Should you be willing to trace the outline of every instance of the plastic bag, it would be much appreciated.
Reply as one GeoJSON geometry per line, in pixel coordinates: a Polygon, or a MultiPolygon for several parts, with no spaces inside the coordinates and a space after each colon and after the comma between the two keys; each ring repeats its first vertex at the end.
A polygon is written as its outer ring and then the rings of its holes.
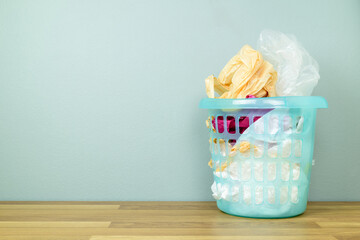
{"type": "Polygon", "coordinates": [[[283,33],[270,30],[265,30],[261,32],[258,44],[258,48],[265,60],[269,61],[274,67],[278,74],[278,80],[276,84],[276,91],[278,96],[310,96],[320,77],[318,64],[301,45],[294,36],[283,34],[283,33]]]}

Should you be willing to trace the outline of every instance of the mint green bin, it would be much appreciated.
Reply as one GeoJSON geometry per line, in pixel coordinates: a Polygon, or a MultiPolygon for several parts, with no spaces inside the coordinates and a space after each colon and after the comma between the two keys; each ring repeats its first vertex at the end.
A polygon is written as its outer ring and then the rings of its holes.
{"type": "Polygon", "coordinates": [[[316,113],[318,108],[327,108],[327,103],[324,98],[315,96],[307,97],[294,96],[294,97],[253,98],[243,99],[201,99],[200,108],[208,109],[209,113],[207,124],[210,134],[210,145],[211,159],[209,163],[214,175],[214,182],[212,186],[213,194],[219,209],[224,212],[233,215],[256,218],[282,218],[295,216],[303,213],[306,209],[313,156],[316,113]]]}

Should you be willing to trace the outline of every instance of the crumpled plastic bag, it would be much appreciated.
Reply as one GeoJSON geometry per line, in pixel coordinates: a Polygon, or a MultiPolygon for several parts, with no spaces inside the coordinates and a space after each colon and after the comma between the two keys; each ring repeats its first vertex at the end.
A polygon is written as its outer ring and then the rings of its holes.
{"type": "Polygon", "coordinates": [[[300,44],[293,35],[287,35],[280,32],[269,30],[265,30],[261,32],[258,44],[258,49],[262,54],[264,59],[273,65],[278,74],[278,79],[276,85],[276,92],[278,96],[310,96],[320,77],[318,64],[300,44]]]}

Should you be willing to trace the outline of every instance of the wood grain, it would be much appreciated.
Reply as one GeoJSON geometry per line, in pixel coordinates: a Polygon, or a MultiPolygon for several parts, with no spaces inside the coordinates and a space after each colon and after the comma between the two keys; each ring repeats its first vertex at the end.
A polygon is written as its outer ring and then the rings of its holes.
{"type": "Polygon", "coordinates": [[[337,239],[330,235],[324,235],[320,236],[265,236],[200,236],[202,237],[196,236],[94,236],[89,240],[126,240],[124,239],[133,240],[200,240],[198,239],[205,240],[235,240],[233,239],[240,240],[320,240],[324,239],[331,240],[335,240],[337,239]]]}
{"type": "Polygon", "coordinates": [[[179,239],[192,240],[225,240],[232,239],[269,240],[275,239],[280,240],[317,239],[343,240],[360,239],[360,202],[310,202],[305,213],[297,217],[285,219],[254,219],[231,216],[223,213],[217,209],[215,202],[10,202],[0,202],[0,240],[5,239],[27,240],[31,239],[42,240],[48,239],[53,240],[114,240],[119,239],[150,240],[175,240],[179,239]]]}

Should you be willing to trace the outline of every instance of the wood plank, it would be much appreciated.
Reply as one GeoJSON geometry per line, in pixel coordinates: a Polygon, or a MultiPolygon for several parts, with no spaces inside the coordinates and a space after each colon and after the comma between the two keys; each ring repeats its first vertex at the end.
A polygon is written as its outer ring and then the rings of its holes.
{"type": "Polygon", "coordinates": [[[167,203],[159,202],[152,202],[148,203],[147,202],[143,203],[126,203],[120,204],[119,210],[124,210],[217,210],[217,207],[215,202],[203,202],[199,203],[187,204],[182,205],[177,202],[165,202],[167,203]]]}
{"type": "Polygon", "coordinates": [[[55,204],[57,205],[51,204],[43,204],[39,205],[29,204],[31,205],[25,204],[13,204],[15,205],[7,204],[0,204],[0,210],[93,210],[114,210],[118,209],[120,205],[97,205],[89,204],[85,205],[73,204],[72,205],[68,204],[55,204]]]}
{"type": "Polygon", "coordinates": [[[38,235],[47,235],[70,236],[103,235],[107,236],[116,235],[149,236],[300,236],[323,235],[332,235],[336,234],[340,235],[345,233],[360,234],[360,229],[356,228],[312,228],[308,229],[294,228],[291,229],[287,228],[235,228],[226,229],[216,228],[212,229],[206,228],[0,228],[0,236],[8,236],[21,235],[25,236],[38,235]]]}
{"type": "Polygon", "coordinates": [[[58,236],[50,235],[44,236],[46,235],[40,236],[22,236],[18,235],[16,236],[0,236],[0,240],[89,240],[91,236],[58,236]]]}
{"type": "Polygon", "coordinates": [[[306,214],[293,218],[281,219],[260,219],[242,218],[228,215],[219,211],[215,211],[210,215],[202,215],[198,216],[193,214],[191,215],[177,215],[154,213],[156,214],[148,214],[144,213],[140,214],[135,214],[117,211],[109,211],[105,210],[101,211],[96,210],[78,211],[63,210],[63,211],[46,210],[34,211],[23,211],[19,210],[13,211],[0,210],[0,221],[111,221],[115,222],[128,221],[140,221],[173,222],[185,222],[190,220],[193,222],[230,222],[234,221],[239,222],[266,222],[270,221],[281,222],[293,222],[322,221],[347,222],[352,221],[356,222],[360,221],[360,216],[356,215],[350,213],[336,216],[332,216],[331,214],[325,216],[321,215],[312,215],[310,212],[306,214]]]}
{"type": "Polygon", "coordinates": [[[313,222],[300,222],[296,223],[292,222],[262,221],[236,222],[238,221],[228,222],[193,222],[189,219],[185,222],[174,222],[138,221],[129,221],[115,222],[111,223],[110,227],[113,228],[206,228],[210,229],[217,228],[223,229],[225,230],[231,228],[279,228],[307,228],[305,229],[314,228],[319,228],[320,226],[313,222]]]}
{"type": "Polygon", "coordinates": [[[335,234],[334,237],[338,240],[359,240],[360,238],[360,234],[356,234],[349,232],[351,233],[345,233],[335,234]]]}
{"type": "Polygon", "coordinates": [[[316,221],[316,225],[317,223],[320,227],[329,228],[360,228],[360,220],[356,221],[346,221],[348,222],[342,221],[336,221],[330,222],[316,221]]]}
{"type": "Polygon", "coordinates": [[[235,240],[233,239],[240,240],[336,240],[336,238],[330,235],[320,235],[318,236],[199,236],[143,236],[93,236],[89,239],[92,240],[146,240],[235,240]]]}
{"type": "Polygon", "coordinates": [[[70,228],[105,228],[110,226],[111,222],[85,222],[63,221],[30,221],[24,222],[26,221],[0,221],[0,228],[65,228],[63,227],[70,228]]]}
{"type": "MultiPolygon", "coordinates": [[[[92,209],[5,209],[0,211],[0,216],[9,216],[32,215],[36,215],[46,213],[62,216],[60,215],[67,215],[70,213],[86,215],[95,215],[103,213],[109,216],[144,216],[146,215],[157,216],[215,216],[228,215],[218,210],[189,210],[185,211],[181,210],[133,210],[109,209],[96,208],[92,209]]],[[[303,217],[311,215],[312,217],[317,216],[347,216],[360,217],[360,210],[333,210],[329,211],[325,210],[309,210],[303,215],[303,217]]]]}

